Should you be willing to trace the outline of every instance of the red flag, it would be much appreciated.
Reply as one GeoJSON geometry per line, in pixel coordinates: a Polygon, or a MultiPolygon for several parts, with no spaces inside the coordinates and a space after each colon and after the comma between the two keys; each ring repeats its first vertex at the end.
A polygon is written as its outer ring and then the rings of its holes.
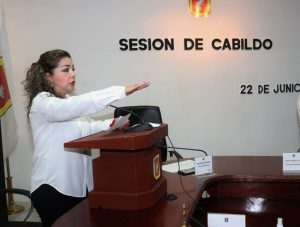
{"type": "Polygon", "coordinates": [[[12,105],[11,101],[8,87],[5,74],[4,67],[3,57],[1,55],[0,60],[0,117],[2,117],[11,106],[12,105]]]}
{"type": "Polygon", "coordinates": [[[3,156],[5,160],[11,153],[14,149],[17,143],[17,129],[15,117],[12,106],[12,102],[10,96],[8,85],[6,78],[6,77],[3,58],[1,54],[1,47],[0,50],[0,107],[1,129],[2,138],[3,156]]]}
{"type": "Polygon", "coordinates": [[[14,112],[12,106],[12,104],[9,92],[8,85],[6,78],[3,55],[4,53],[8,54],[8,52],[3,52],[2,45],[6,46],[2,41],[6,39],[2,36],[6,34],[5,32],[3,20],[2,8],[0,8],[0,38],[1,42],[0,43],[0,111],[1,129],[2,138],[3,158],[5,159],[12,153],[16,146],[18,138],[17,131],[17,125],[14,112]]]}

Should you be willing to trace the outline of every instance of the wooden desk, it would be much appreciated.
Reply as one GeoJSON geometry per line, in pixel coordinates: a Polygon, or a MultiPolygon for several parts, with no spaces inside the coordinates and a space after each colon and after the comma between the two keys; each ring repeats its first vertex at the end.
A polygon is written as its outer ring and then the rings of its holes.
{"type": "Polygon", "coordinates": [[[191,175],[182,177],[182,182],[186,190],[198,205],[197,208],[193,208],[193,203],[190,197],[186,194],[182,188],[178,174],[163,173],[167,180],[167,192],[176,194],[179,199],[172,201],[168,201],[163,197],[154,207],[139,211],[125,211],[94,209],[89,209],[88,200],[84,201],[75,207],[55,222],[54,227],[66,226],[70,226],[74,227],[78,226],[102,226],[107,227],[119,226],[138,227],[143,226],[156,227],[179,227],[192,216],[206,225],[207,212],[214,212],[246,214],[246,219],[247,227],[272,226],[276,226],[277,217],[282,217],[284,221],[284,226],[300,226],[300,175],[290,174],[284,174],[282,171],[282,157],[278,156],[260,156],[256,157],[252,156],[217,156],[213,158],[214,164],[214,175],[202,176],[195,176],[191,175]],[[201,198],[207,192],[211,196],[208,198],[201,198]],[[183,215],[183,203],[186,207],[186,215],[183,215]]]}

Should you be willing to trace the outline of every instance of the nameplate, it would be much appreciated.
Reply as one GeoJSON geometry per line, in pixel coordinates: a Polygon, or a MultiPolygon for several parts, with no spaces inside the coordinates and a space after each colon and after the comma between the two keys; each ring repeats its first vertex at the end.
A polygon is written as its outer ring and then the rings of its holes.
{"type": "Polygon", "coordinates": [[[216,213],[208,213],[208,227],[246,227],[246,219],[245,215],[235,214],[216,213]]]}
{"type": "Polygon", "coordinates": [[[283,153],[283,171],[286,172],[300,172],[300,153],[283,153]]]}
{"type": "Polygon", "coordinates": [[[200,175],[210,173],[214,172],[213,171],[212,160],[212,156],[207,156],[203,157],[195,158],[195,175],[200,175]]]}

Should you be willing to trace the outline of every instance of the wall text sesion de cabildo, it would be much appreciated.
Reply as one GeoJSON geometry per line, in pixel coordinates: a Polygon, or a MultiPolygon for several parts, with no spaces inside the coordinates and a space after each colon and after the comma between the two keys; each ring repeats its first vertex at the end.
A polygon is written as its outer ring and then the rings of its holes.
{"type": "MultiPolygon", "coordinates": [[[[233,51],[268,50],[272,49],[273,43],[271,39],[261,39],[255,38],[251,39],[243,38],[225,38],[221,39],[219,38],[215,38],[210,41],[211,46],[214,50],[223,51],[233,51]]],[[[175,38],[128,38],[128,39],[122,37],[119,41],[119,49],[122,51],[175,51],[175,38]]],[[[184,38],[182,42],[183,46],[183,50],[187,51],[194,50],[200,51],[204,50],[204,38],[184,38]]]]}

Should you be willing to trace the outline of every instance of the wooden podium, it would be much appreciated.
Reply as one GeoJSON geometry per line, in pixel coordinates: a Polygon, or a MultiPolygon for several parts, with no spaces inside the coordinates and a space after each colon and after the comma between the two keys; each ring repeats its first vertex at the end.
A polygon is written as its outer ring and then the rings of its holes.
{"type": "Polygon", "coordinates": [[[97,148],[101,150],[100,157],[93,160],[94,190],[88,194],[90,208],[97,208],[101,207],[105,209],[128,210],[140,210],[154,206],[166,192],[167,186],[166,180],[162,174],[160,150],[154,145],[168,134],[168,128],[166,124],[163,124],[159,127],[147,131],[127,133],[119,130],[111,132],[100,132],[86,137],[63,144],[68,148],[97,148]]]}

